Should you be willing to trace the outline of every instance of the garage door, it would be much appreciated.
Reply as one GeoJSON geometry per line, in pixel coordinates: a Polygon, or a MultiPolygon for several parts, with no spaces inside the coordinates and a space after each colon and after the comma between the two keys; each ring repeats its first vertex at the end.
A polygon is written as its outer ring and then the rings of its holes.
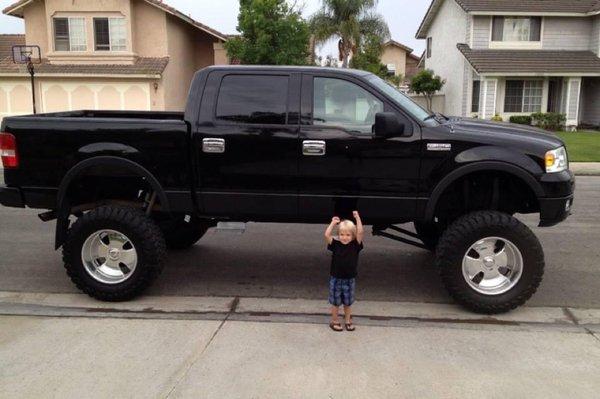
{"type": "Polygon", "coordinates": [[[26,80],[0,80],[0,122],[3,117],[15,115],[30,114],[32,113],[32,104],[30,83],[26,80]]]}
{"type": "Polygon", "coordinates": [[[43,112],[55,112],[87,109],[118,110],[150,110],[151,104],[149,83],[129,82],[80,82],[41,82],[43,112]]]}

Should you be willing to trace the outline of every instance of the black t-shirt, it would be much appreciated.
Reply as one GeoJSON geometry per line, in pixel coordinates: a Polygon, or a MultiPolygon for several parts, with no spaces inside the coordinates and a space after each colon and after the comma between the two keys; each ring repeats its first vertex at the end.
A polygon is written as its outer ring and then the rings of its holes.
{"type": "Polygon", "coordinates": [[[327,248],[328,250],[332,251],[332,256],[331,269],[330,273],[333,277],[346,279],[355,278],[357,275],[357,269],[359,253],[363,248],[363,244],[354,240],[347,244],[344,244],[334,238],[327,248]]]}

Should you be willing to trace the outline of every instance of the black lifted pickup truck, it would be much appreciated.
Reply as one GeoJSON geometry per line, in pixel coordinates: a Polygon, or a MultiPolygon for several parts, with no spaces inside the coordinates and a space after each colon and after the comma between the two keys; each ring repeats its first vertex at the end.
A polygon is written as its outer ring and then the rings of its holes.
{"type": "Polygon", "coordinates": [[[68,275],[81,290],[98,299],[110,301],[126,300],[144,291],[158,275],[167,248],[180,249],[191,246],[219,222],[327,223],[333,215],[350,218],[352,210],[359,209],[365,223],[373,226],[373,233],[434,251],[438,268],[446,287],[457,302],[477,312],[492,313],[507,311],[524,303],[534,293],[543,278],[544,258],[542,247],[532,231],[513,216],[517,213],[540,213],[540,226],[553,226],[569,216],[574,190],[574,176],[569,170],[564,142],[536,128],[431,114],[379,78],[363,71],[305,67],[210,67],[195,73],[185,113],[153,112],[80,111],[4,118],[1,128],[0,143],[6,186],[0,186],[0,203],[5,206],[45,209],[40,218],[45,221],[56,219],[56,249],[63,247],[63,259],[68,275]],[[413,222],[416,233],[396,225],[413,222]]]}

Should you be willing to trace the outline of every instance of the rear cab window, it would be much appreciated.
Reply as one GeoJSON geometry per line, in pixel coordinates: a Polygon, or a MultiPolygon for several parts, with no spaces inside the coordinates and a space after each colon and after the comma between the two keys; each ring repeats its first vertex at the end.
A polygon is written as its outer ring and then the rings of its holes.
{"type": "Polygon", "coordinates": [[[238,75],[227,75],[222,78],[215,109],[215,120],[220,123],[249,124],[271,124],[280,125],[287,124],[289,75],[266,75],[240,74],[238,75]]]}

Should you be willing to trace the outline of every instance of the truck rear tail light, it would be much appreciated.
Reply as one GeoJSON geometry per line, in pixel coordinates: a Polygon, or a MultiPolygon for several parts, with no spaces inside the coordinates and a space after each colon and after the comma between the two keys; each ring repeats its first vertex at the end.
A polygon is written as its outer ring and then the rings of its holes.
{"type": "Polygon", "coordinates": [[[19,163],[16,145],[16,141],[15,137],[11,134],[7,133],[0,133],[0,158],[2,162],[4,168],[8,169],[13,168],[18,168],[19,163]]]}

